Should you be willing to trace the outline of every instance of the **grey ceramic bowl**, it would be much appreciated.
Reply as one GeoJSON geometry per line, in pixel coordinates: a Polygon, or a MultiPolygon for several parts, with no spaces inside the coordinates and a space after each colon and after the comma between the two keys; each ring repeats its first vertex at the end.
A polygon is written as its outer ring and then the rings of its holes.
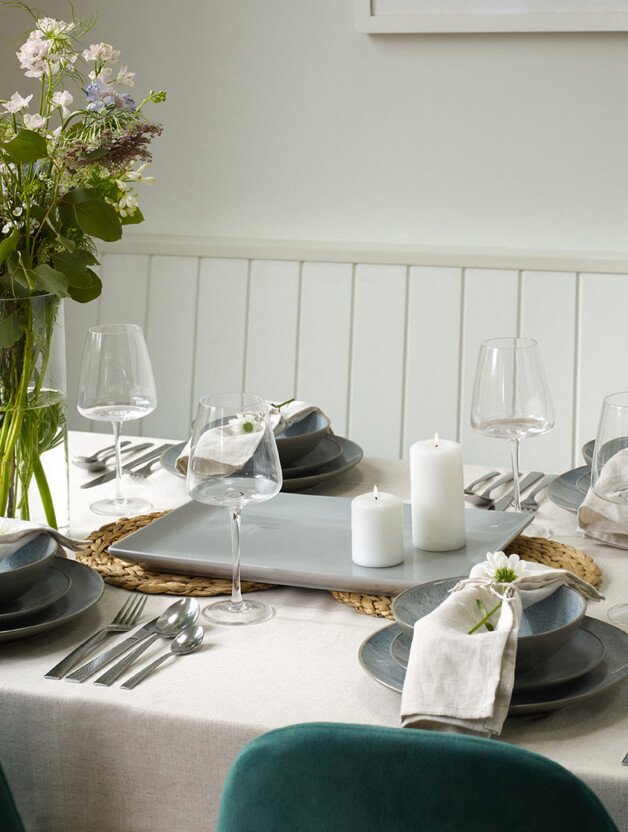
{"type": "Polygon", "coordinates": [[[304,456],[313,450],[321,440],[330,430],[330,422],[327,416],[315,411],[305,418],[289,427],[282,434],[275,436],[280,459],[282,465],[287,465],[304,456]]]}
{"type": "Polygon", "coordinates": [[[57,549],[57,544],[55,540],[47,535],[40,534],[12,554],[0,559],[0,606],[20,596],[44,576],[50,568],[57,549]]]}
{"type": "MultiPolygon", "coordinates": [[[[522,672],[528,670],[548,658],[565,644],[580,625],[586,609],[586,602],[577,591],[562,585],[556,592],[536,604],[524,609],[519,633],[517,653],[516,672],[522,672]]],[[[431,582],[407,589],[395,598],[392,605],[392,611],[398,624],[405,634],[412,638],[415,621],[434,610],[448,595],[449,589],[455,585],[461,578],[455,578],[431,582]]]]}

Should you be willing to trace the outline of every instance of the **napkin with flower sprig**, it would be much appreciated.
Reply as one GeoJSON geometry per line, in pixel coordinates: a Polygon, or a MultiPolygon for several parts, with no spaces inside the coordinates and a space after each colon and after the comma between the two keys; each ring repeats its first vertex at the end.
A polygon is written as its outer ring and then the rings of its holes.
{"type": "MultiPolygon", "coordinates": [[[[243,427],[247,414],[241,414],[237,419],[231,420],[226,428],[211,429],[203,434],[196,451],[196,456],[217,464],[216,473],[230,473],[243,466],[254,453],[262,435],[259,431],[246,431],[243,427]],[[230,437],[237,437],[232,442],[230,437]],[[226,468],[220,468],[224,464],[226,468]]],[[[266,401],[270,424],[276,437],[280,437],[287,428],[298,423],[314,412],[322,413],[321,409],[306,402],[292,399],[278,404],[266,401]]],[[[183,474],[187,473],[190,450],[190,441],[188,441],[177,458],[176,467],[183,474]]]]}
{"type": "MultiPolygon", "coordinates": [[[[590,488],[578,512],[579,529],[586,535],[621,548],[628,548],[628,501],[615,502],[601,498],[590,488]]],[[[625,489],[628,478],[628,449],[623,449],[612,456],[602,469],[596,487],[599,493],[616,493],[625,489]]]]}
{"type": "Polygon", "coordinates": [[[506,556],[503,552],[487,553],[487,561],[472,568],[469,578],[459,582],[439,607],[416,622],[402,695],[401,726],[491,736],[500,734],[507,715],[513,688],[519,626],[523,609],[547,596],[564,584],[576,589],[587,599],[599,599],[603,597],[589,584],[568,571],[522,561],[516,554],[506,556]],[[493,628],[487,630],[485,621],[493,628]],[[479,613],[480,604],[485,613],[479,613]]]}

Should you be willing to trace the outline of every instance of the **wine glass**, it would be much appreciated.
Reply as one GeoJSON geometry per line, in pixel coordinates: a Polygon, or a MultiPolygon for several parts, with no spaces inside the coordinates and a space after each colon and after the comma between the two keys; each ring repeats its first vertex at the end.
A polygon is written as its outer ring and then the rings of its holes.
{"type": "MultiPolygon", "coordinates": [[[[553,408],[536,341],[519,337],[488,339],[481,344],[477,364],[471,410],[471,422],[473,429],[487,436],[507,439],[510,444],[513,479],[513,505],[516,511],[521,511],[519,480],[519,444],[522,439],[548,432],[554,425],[553,408]]],[[[525,533],[543,537],[548,536],[548,530],[534,524],[529,524],[525,533]]]]}
{"type": "MultiPolygon", "coordinates": [[[[628,392],[619,392],[606,396],[603,400],[591,467],[591,488],[597,497],[608,502],[628,506],[628,452],[626,436],[628,438],[628,392]]],[[[607,612],[609,620],[624,626],[628,624],[628,603],[620,603],[609,608],[607,612]]]]}
{"type": "Polygon", "coordinates": [[[187,490],[194,500],[209,505],[227,507],[230,516],[233,563],[231,599],[208,604],[203,610],[204,617],[213,622],[224,624],[250,624],[264,621],[272,616],[273,608],[262,602],[242,599],[240,581],[240,534],[241,512],[244,505],[272,499],[282,487],[282,471],[273,431],[270,425],[266,405],[261,397],[248,393],[226,393],[200,399],[193,429],[187,475],[187,490]]]}
{"type": "Polygon", "coordinates": [[[114,499],[101,499],[91,505],[91,510],[97,514],[121,516],[141,513],[151,508],[151,504],[144,499],[125,497],[120,452],[121,423],[141,418],[153,411],[157,403],[155,385],[147,348],[141,327],[131,324],[113,324],[90,328],[85,347],[80,377],[77,408],[80,413],[91,420],[110,422],[113,430],[115,450],[116,490],[114,499]]]}

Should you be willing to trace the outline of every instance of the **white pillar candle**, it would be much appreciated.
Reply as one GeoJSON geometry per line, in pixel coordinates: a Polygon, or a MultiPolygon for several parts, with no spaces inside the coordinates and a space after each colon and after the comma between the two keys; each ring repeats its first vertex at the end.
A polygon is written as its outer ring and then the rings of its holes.
{"type": "Polygon", "coordinates": [[[436,434],[434,439],[416,442],[410,449],[411,498],[413,546],[428,551],[451,551],[464,546],[466,541],[464,510],[463,456],[460,444],[446,440],[440,440],[436,434]]]}
{"type": "Polygon", "coordinates": [[[403,529],[403,510],[401,498],[385,492],[379,492],[375,485],[373,492],[360,495],[353,499],[351,505],[352,561],[360,566],[371,567],[387,567],[396,565],[402,562],[404,558],[403,529]]]}

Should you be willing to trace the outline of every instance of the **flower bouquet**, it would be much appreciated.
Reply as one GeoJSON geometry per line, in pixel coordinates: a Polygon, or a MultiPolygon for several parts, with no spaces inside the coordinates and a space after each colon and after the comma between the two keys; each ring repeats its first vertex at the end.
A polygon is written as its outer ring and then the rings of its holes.
{"type": "Polygon", "coordinates": [[[30,500],[35,486],[48,525],[58,527],[54,501],[42,457],[56,447],[64,454],[67,496],[67,451],[63,368],[55,367],[55,338],[62,323],[61,304],[63,297],[83,303],[97,298],[102,284],[93,267],[98,265],[94,238],[113,242],[121,237],[123,225],[142,222],[136,187],[154,181],[143,174],[150,159],[149,142],[161,133],[161,127],[144,116],[144,106],[165,100],[165,93],[152,91],[137,104],[128,90],[134,85],[134,74],[119,61],[120,53],[107,43],[80,44],[94,21],[74,18],[68,22],[47,17],[21,3],[8,3],[29,13],[35,25],[16,55],[27,79],[33,79],[36,91],[26,95],[16,92],[8,99],[0,99],[0,516],[31,518],[30,500]]]}

